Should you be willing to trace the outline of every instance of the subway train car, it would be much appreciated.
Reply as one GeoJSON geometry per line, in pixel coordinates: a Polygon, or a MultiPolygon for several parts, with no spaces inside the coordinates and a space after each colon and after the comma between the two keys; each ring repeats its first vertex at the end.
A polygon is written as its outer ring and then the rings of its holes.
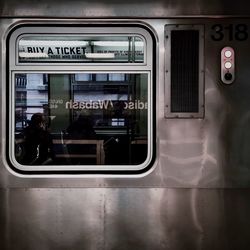
{"type": "Polygon", "coordinates": [[[1,103],[0,144],[0,250],[202,250],[246,250],[250,248],[249,228],[250,224],[250,20],[250,3],[246,1],[218,0],[155,0],[121,1],[107,0],[41,1],[23,0],[2,0],[0,4],[1,103]]]}

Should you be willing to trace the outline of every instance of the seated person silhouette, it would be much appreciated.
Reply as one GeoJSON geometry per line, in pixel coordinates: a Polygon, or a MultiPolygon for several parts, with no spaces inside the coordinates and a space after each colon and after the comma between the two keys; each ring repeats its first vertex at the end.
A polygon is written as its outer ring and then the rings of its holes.
{"type": "Polygon", "coordinates": [[[28,126],[24,129],[24,152],[23,163],[29,165],[40,165],[45,164],[52,160],[53,157],[52,152],[52,139],[50,134],[45,128],[45,118],[43,114],[41,113],[36,113],[32,115],[32,116],[28,126]]]}
{"type": "MultiPolygon", "coordinates": [[[[68,145],[68,153],[71,155],[78,155],[82,156],[85,154],[89,154],[93,153],[94,150],[95,152],[95,147],[92,146],[94,145],[82,144],[77,144],[77,141],[85,140],[92,140],[96,139],[96,135],[95,131],[93,127],[93,122],[89,114],[80,114],[77,120],[73,121],[69,126],[66,131],[67,131],[67,138],[72,140],[76,140],[76,142],[73,144],[68,145]]],[[[91,160],[90,159],[82,158],[81,157],[77,158],[72,157],[70,160],[72,165],[73,164],[91,164],[91,160]]]]}

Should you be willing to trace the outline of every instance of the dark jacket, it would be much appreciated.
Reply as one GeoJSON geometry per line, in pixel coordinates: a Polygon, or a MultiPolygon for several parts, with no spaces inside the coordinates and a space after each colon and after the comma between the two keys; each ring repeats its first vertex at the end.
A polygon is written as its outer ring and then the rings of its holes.
{"type": "Polygon", "coordinates": [[[52,149],[52,140],[51,136],[47,131],[40,127],[37,127],[30,125],[24,130],[24,154],[23,163],[29,165],[40,165],[42,164],[50,158],[53,158],[52,149]]]}

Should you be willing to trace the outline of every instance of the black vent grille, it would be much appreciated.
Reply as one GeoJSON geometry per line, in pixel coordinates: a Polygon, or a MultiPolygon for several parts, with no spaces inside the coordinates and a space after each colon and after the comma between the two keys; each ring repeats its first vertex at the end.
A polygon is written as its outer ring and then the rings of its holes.
{"type": "Polygon", "coordinates": [[[194,113],[199,112],[199,30],[172,30],[171,33],[171,112],[181,113],[186,112],[194,113]]]}

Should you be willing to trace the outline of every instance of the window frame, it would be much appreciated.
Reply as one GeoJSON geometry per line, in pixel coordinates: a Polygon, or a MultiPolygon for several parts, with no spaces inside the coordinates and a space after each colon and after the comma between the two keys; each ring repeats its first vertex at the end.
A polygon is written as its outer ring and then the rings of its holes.
{"type": "MultiPolygon", "coordinates": [[[[36,29],[32,34],[40,34],[41,31],[38,32],[37,25],[30,25],[17,27],[9,33],[7,41],[7,56],[8,60],[7,67],[7,83],[9,83],[8,94],[6,101],[9,108],[7,112],[6,126],[8,131],[7,136],[6,151],[8,164],[14,172],[25,176],[32,175],[52,175],[58,174],[63,175],[110,174],[127,175],[140,174],[149,170],[154,163],[156,146],[155,143],[155,82],[155,55],[156,41],[153,33],[149,28],[139,24],[131,25],[126,24],[108,25],[101,27],[97,24],[79,28],[77,27],[78,32],[85,35],[84,30],[92,29],[92,35],[108,35],[111,33],[117,35],[130,35],[143,36],[145,40],[144,53],[144,63],[139,63],[123,62],[87,63],[83,62],[71,63],[60,63],[56,62],[48,63],[28,63],[18,62],[18,42],[23,32],[27,33],[31,29],[36,29]],[[115,73],[142,74],[147,74],[148,105],[147,116],[148,127],[147,132],[148,143],[147,147],[148,151],[147,158],[142,164],[136,165],[80,165],[76,166],[70,165],[53,165],[27,166],[19,164],[14,157],[14,149],[15,125],[14,121],[15,113],[15,102],[14,98],[15,90],[15,74],[22,74],[25,73],[45,73],[65,74],[88,73],[102,73],[106,74],[115,73]],[[126,32],[120,32],[122,25],[126,32]],[[93,32],[93,26],[95,27],[95,32],[93,32]],[[130,29],[134,33],[129,33],[130,29]],[[15,49],[9,49],[15,46],[15,49]],[[84,65],[84,69],[80,68],[84,65]],[[98,71],[96,68],[100,68],[98,71]]],[[[75,25],[69,27],[63,24],[61,28],[52,25],[42,25],[42,29],[52,31],[60,36],[67,31],[72,35],[72,28],[76,29],[75,25]]]]}

